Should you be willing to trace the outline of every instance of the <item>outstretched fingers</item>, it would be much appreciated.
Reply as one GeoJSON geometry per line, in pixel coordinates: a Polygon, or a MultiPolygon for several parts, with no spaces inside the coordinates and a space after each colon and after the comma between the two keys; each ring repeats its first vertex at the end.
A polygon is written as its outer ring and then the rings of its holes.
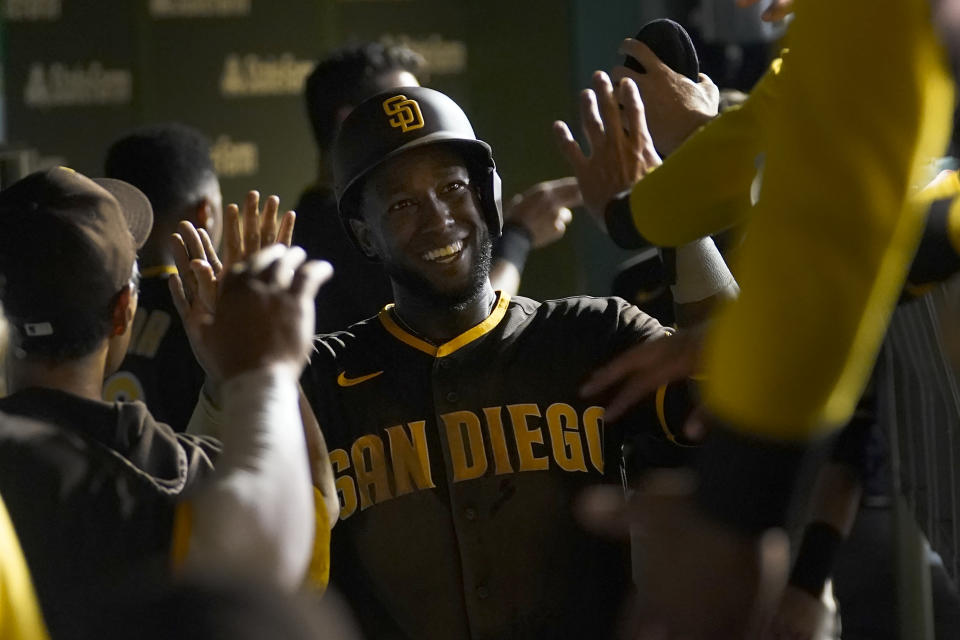
{"type": "Polygon", "coordinates": [[[215,276],[219,277],[222,271],[223,266],[214,247],[211,239],[206,229],[201,227],[198,231],[206,257],[212,268],[215,276]]]}
{"type": "Polygon", "coordinates": [[[260,228],[260,244],[257,249],[273,244],[277,241],[278,225],[279,197],[272,195],[267,198],[261,217],[260,228]]]}
{"type": "Polygon", "coordinates": [[[573,137],[569,127],[566,122],[560,121],[556,121],[553,125],[554,134],[561,152],[575,172],[579,172],[580,168],[586,163],[586,158],[580,146],[573,137]]]}
{"type": "Polygon", "coordinates": [[[190,308],[181,278],[178,274],[172,274],[168,280],[168,287],[170,291],[174,305],[182,321],[186,324],[186,319],[189,313],[190,308]]]}
{"type": "Polygon", "coordinates": [[[591,156],[595,155],[604,147],[604,125],[599,110],[597,96],[593,89],[584,89],[580,95],[580,105],[581,123],[584,135],[590,147],[589,151],[591,156]]]}
{"type": "Polygon", "coordinates": [[[320,287],[332,277],[333,273],[332,265],[326,261],[309,261],[302,264],[296,271],[290,286],[292,292],[306,297],[312,299],[316,297],[320,287]]]}
{"type": "Polygon", "coordinates": [[[285,212],[281,219],[275,242],[288,247],[292,246],[293,240],[293,235],[296,219],[296,212],[292,210],[285,212]]]}
{"type": "MultiPolygon", "coordinates": [[[[279,286],[284,289],[289,288],[294,276],[295,270],[306,261],[306,254],[303,249],[299,247],[287,248],[275,243],[272,247],[279,247],[281,251],[278,255],[259,275],[259,279],[279,286]]],[[[265,249],[262,253],[267,253],[265,249]]]]}
{"type": "Polygon", "coordinates": [[[184,300],[188,302],[194,298],[196,294],[196,286],[195,279],[189,265],[191,259],[182,235],[179,233],[175,233],[170,236],[169,244],[179,276],[180,285],[180,289],[183,294],[184,300]]]}
{"type": "Polygon", "coordinates": [[[259,249],[261,242],[259,211],[259,202],[260,194],[255,190],[251,190],[247,195],[244,202],[244,206],[242,214],[242,230],[243,246],[241,259],[247,257],[259,249]]]}
{"type": "Polygon", "coordinates": [[[223,264],[229,266],[241,261],[243,253],[243,248],[242,227],[239,207],[235,204],[229,204],[225,211],[223,246],[223,264]]]}

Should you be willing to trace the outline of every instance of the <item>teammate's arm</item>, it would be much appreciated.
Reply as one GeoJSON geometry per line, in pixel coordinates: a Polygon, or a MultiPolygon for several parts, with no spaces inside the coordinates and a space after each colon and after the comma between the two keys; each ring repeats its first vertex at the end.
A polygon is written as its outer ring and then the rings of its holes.
{"type": "MultiPolygon", "coordinates": [[[[243,212],[235,205],[228,205],[224,233],[224,260],[222,264],[205,230],[197,230],[190,222],[182,221],[172,240],[172,249],[180,276],[177,280],[171,279],[172,289],[178,284],[184,288],[183,297],[195,302],[182,310],[178,308],[194,352],[208,375],[189,429],[192,433],[202,433],[219,437],[223,421],[219,408],[222,404],[220,389],[221,379],[215,367],[211,366],[200,333],[217,300],[219,279],[235,264],[239,264],[261,248],[275,245],[290,246],[296,214],[288,211],[278,222],[279,200],[274,196],[268,198],[261,214],[258,192],[250,191],[245,201],[243,212]]],[[[324,502],[327,521],[330,527],[338,520],[339,504],[325,442],[314,414],[300,392],[301,419],[310,457],[311,477],[324,502]]],[[[173,291],[175,299],[180,292],[173,291]]]]}
{"type": "Polygon", "coordinates": [[[561,239],[572,219],[571,207],[580,206],[582,201],[576,179],[569,177],[540,182],[512,198],[506,207],[502,235],[495,243],[490,278],[493,289],[513,295],[517,293],[529,251],[549,245],[561,239]]]}
{"type": "MultiPolygon", "coordinates": [[[[314,503],[299,408],[297,382],[312,345],[313,300],[320,285],[333,273],[328,263],[307,262],[303,250],[274,245],[221,275],[215,307],[196,329],[213,372],[223,381],[224,425],[220,435],[224,447],[211,478],[189,497],[177,516],[189,518],[189,544],[184,564],[189,568],[242,568],[244,572],[291,589],[299,587],[315,549],[315,535],[328,540],[327,526],[315,531],[314,503]]],[[[174,302],[181,314],[186,316],[197,300],[188,300],[175,275],[174,302]]]]}

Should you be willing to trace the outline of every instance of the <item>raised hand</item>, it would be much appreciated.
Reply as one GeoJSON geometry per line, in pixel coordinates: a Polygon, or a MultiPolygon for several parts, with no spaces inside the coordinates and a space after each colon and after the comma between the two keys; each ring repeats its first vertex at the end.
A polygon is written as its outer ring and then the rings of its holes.
{"type": "Polygon", "coordinates": [[[580,106],[582,127],[589,146],[590,154],[585,154],[573,137],[567,124],[561,121],[554,122],[554,129],[562,152],[573,169],[578,181],[584,204],[593,217],[603,225],[606,206],[617,194],[630,188],[662,162],[656,152],[645,120],[644,106],[635,83],[627,77],[618,82],[616,93],[606,72],[598,71],[593,75],[593,89],[586,89],[581,94],[580,106]]]}
{"type": "Polygon", "coordinates": [[[211,322],[203,324],[199,330],[212,364],[224,380],[246,371],[280,365],[289,368],[295,380],[305,364],[312,345],[314,321],[314,299],[320,286],[333,274],[329,262],[307,261],[305,252],[299,247],[288,248],[279,244],[274,244],[235,265],[223,275],[215,314],[211,322]]]}
{"type": "Polygon", "coordinates": [[[219,298],[219,286],[222,276],[234,266],[241,263],[262,248],[274,245],[290,246],[296,213],[287,211],[278,222],[279,199],[275,196],[268,197],[261,214],[259,206],[260,198],[258,191],[250,191],[245,200],[242,216],[238,205],[228,205],[225,217],[223,260],[222,263],[205,228],[198,229],[188,221],[180,221],[177,232],[171,236],[170,245],[178,272],[169,279],[170,291],[197,360],[208,375],[207,389],[214,395],[222,379],[207,347],[202,329],[213,322],[219,298]]]}
{"type": "Polygon", "coordinates": [[[641,73],[621,65],[612,69],[611,75],[615,83],[629,77],[636,83],[643,100],[647,125],[658,150],[664,154],[669,154],[681,144],[700,127],[718,115],[720,91],[707,75],[700,73],[699,82],[695,82],[664,64],[646,44],[631,38],[623,40],[619,50],[621,54],[636,59],[646,68],[646,73],[641,73]]]}
{"type": "Polygon", "coordinates": [[[254,253],[275,243],[290,246],[292,242],[292,237],[296,214],[292,211],[287,211],[278,221],[279,205],[279,198],[274,195],[268,197],[261,213],[260,208],[260,194],[253,189],[247,195],[244,201],[242,213],[237,204],[229,204],[225,212],[225,224],[223,244],[223,263],[228,267],[247,258],[254,253]]]}
{"type": "Polygon", "coordinates": [[[571,207],[581,206],[583,201],[577,180],[574,176],[537,183],[520,194],[515,195],[510,201],[504,217],[506,221],[520,224],[529,231],[533,248],[542,248],[562,238],[568,225],[572,220],[571,207]]]}

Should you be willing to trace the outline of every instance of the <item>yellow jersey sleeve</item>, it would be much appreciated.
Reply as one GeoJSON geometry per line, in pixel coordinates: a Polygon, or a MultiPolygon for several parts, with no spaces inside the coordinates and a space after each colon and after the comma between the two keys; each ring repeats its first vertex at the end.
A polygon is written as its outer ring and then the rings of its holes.
{"type": "Polygon", "coordinates": [[[0,638],[7,640],[43,640],[49,638],[42,616],[27,566],[14,529],[2,500],[0,498],[0,638]]]}
{"type": "Polygon", "coordinates": [[[779,76],[775,108],[764,123],[766,156],[763,191],[748,220],[736,267],[742,297],[719,313],[705,348],[704,402],[707,409],[725,423],[747,435],[801,442],[835,429],[849,419],[867,379],[924,226],[924,215],[913,197],[930,160],[944,152],[952,121],[954,85],[925,0],[886,3],[880,12],[870,0],[806,0],[799,4],[791,29],[792,49],[779,76]]]}
{"type": "Polygon", "coordinates": [[[724,113],[706,125],[671,154],[664,164],[635,185],[630,194],[630,208],[635,226],[639,234],[657,246],[677,247],[742,223],[749,214],[751,185],[757,173],[758,157],[764,148],[766,120],[770,117],[778,94],[779,78],[783,60],[778,58],[753,90],[747,102],[724,113]]]}

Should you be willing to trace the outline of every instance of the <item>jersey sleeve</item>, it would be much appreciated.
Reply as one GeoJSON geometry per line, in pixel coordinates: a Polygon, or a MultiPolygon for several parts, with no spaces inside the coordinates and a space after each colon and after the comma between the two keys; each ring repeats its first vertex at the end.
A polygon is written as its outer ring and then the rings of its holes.
{"type": "Polygon", "coordinates": [[[755,88],[747,102],[726,112],[706,125],[683,144],[658,168],[649,174],[608,208],[607,225],[615,242],[625,248],[636,248],[648,242],[662,247],[677,247],[742,223],[749,214],[751,185],[757,172],[757,159],[763,148],[764,119],[777,93],[782,59],[777,59],[755,88]]]}
{"type": "Polygon", "coordinates": [[[2,499],[0,499],[0,637],[9,640],[42,640],[48,637],[27,565],[19,545],[17,537],[2,499]]]}

